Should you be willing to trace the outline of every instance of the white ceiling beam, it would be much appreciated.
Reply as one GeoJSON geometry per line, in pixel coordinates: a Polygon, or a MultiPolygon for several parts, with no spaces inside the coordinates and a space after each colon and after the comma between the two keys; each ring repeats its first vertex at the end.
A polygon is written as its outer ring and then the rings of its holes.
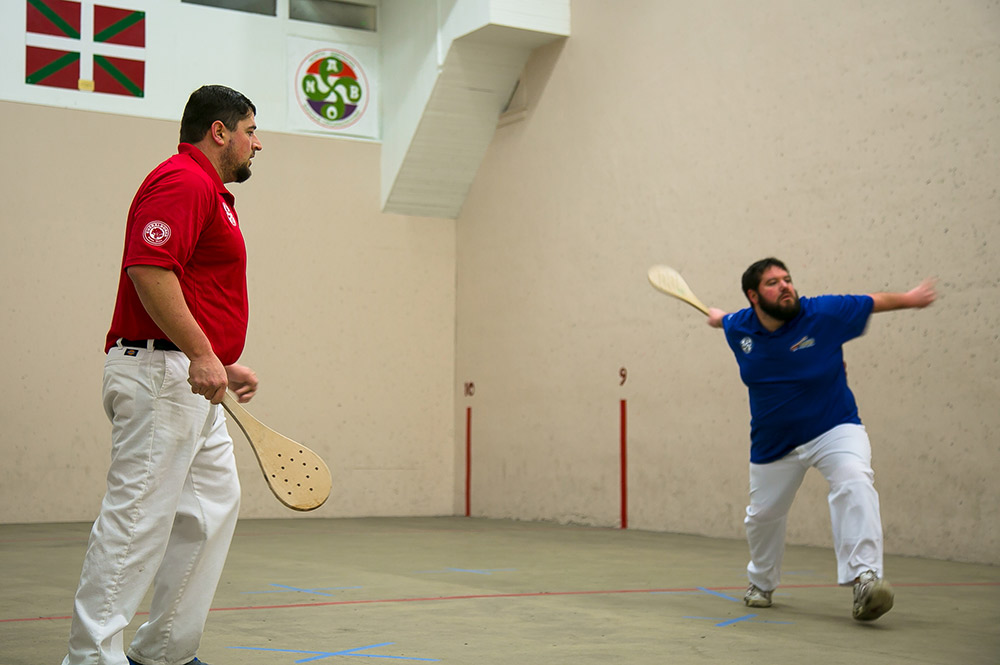
{"type": "Polygon", "coordinates": [[[569,34],[569,0],[438,0],[434,42],[438,57],[428,57],[428,22],[417,22],[424,30],[405,45],[393,40],[405,12],[415,12],[413,3],[403,7],[392,1],[382,3],[384,25],[389,22],[388,34],[383,33],[384,72],[394,71],[385,81],[382,171],[382,207],[385,212],[456,219],[500,118],[532,50],[569,34]],[[422,99],[423,103],[416,118],[413,109],[422,99]],[[410,71],[401,76],[399,68],[410,71]],[[403,53],[409,49],[409,61],[403,53]]]}

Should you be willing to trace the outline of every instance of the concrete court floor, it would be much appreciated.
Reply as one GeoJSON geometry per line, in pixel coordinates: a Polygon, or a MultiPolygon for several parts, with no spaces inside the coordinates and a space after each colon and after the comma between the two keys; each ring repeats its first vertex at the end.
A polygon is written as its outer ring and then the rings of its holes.
{"type": "MultiPolygon", "coordinates": [[[[752,610],[743,606],[745,542],[651,532],[456,517],[418,518],[241,520],[198,655],[210,665],[432,663],[471,665],[628,665],[725,663],[783,665],[905,664],[970,665],[1000,663],[1000,567],[887,556],[887,575],[896,590],[896,608],[874,623],[860,623],[850,619],[851,590],[835,586],[833,552],[824,548],[788,547],[783,584],[771,609],[752,610]]],[[[58,665],[65,652],[72,601],[89,530],[88,524],[0,525],[0,665],[58,665]]],[[[126,641],[143,619],[140,614],[126,632],[126,641]]]]}

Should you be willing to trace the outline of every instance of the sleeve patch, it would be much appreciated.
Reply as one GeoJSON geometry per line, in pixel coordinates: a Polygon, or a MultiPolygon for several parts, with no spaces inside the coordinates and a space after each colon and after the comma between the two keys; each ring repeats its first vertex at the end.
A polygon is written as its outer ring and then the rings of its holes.
{"type": "Polygon", "coordinates": [[[169,239],[171,235],[171,230],[168,224],[158,220],[149,222],[144,228],[142,235],[144,241],[149,245],[158,247],[164,245],[169,239]]]}

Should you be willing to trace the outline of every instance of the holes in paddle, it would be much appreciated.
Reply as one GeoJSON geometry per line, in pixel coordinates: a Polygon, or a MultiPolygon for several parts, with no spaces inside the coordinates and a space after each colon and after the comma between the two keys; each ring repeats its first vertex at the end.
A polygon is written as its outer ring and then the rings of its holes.
{"type": "MultiPolygon", "coordinates": [[[[285,477],[281,480],[287,484],[291,482],[291,478],[285,477]]],[[[288,464],[295,462],[295,457],[288,457],[288,464]]],[[[308,461],[302,461],[301,463],[303,467],[308,467],[308,461]]],[[[280,459],[283,457],[282,453],[276,453],[276,457],[280,459]]],[[[283,465],[279,467],[281,471],[285,471],[288,469],[283,465]]],[[[305,479],[307,480],[311,479],[311,474],[305,474],[305,479]]],[[[313,487],[308,487],[306,491],[311,492],[315,491],[313,487]]],[[[293,496],[293,490],[289,490],[287,493],[288,496],[293,496]]],[[[302,488],[302,483],[297,482],[295,487],[302,488]]],[[[271,478],[277,479],[277,474],[271,474],[271,478]]],[[[315,471],[319,471],[319,467],[317,466],[312,467],[315,471]]],[[[298,454],[304,454],[304,450],[300,449],[298,454]]]]}

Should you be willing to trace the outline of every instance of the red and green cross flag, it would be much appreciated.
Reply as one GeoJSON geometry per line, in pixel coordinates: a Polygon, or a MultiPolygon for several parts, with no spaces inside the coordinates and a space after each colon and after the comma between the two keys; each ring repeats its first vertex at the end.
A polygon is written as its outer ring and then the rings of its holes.
{"type": "Polygon", "coordinates": [[[91,0],[26,0],[26,32],[25,83],[29,84],[136,97],[144,97],[145,12],[97,4],[91,0]]]}

